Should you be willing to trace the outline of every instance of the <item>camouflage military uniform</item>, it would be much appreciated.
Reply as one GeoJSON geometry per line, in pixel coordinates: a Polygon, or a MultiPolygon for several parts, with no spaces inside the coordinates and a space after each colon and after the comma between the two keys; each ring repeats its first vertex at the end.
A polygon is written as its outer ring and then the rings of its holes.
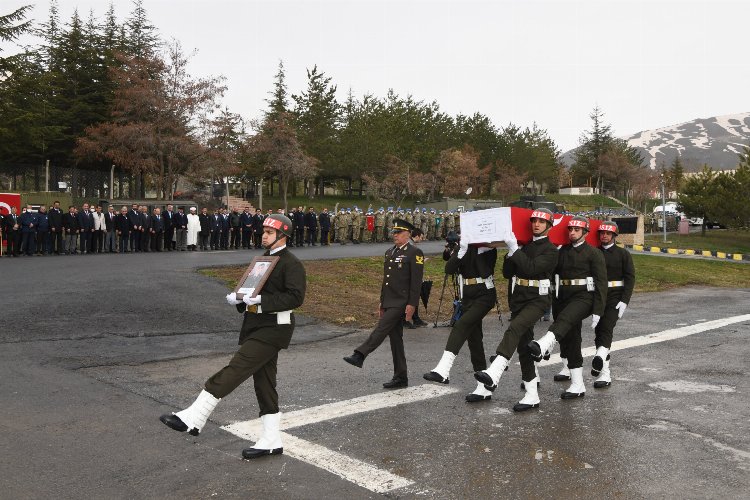
{"type": "Polygon", "coordinates": [[[386,215],[385,211],[381,208],[375,215],[375,241],[379,243],[383,241],[384,235],[384,229],[386,221],[386,215]]]}
{"type": "Polygon", "coordinates": [[[352,229],[352,239],[353,243],[358,244],[360,243],[361,227],[361,222],[362,216],[358,209],[352,211],[351,225],[352,229]]]}

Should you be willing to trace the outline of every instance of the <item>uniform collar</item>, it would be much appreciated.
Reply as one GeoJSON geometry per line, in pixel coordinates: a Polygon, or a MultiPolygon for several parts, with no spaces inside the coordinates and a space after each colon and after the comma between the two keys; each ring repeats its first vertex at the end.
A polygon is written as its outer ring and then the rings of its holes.
{"type": "Polygon", "coordinates": [[[613,241],[611,244],[604,246],[606,245],[602,245],[602,249],[603,248],[607,250],[608,250],[614,246],[615,244],[613,241]]]}
{"type": "Polygon", "coordinates": [[[548,235],[544,235],[542,236],[533,236],[533,240],[534,242],[539,241],[548,237],[548,235]]]}
{"type": "Polygon", "coordinates": [[[573,248],[578,248],[582,245],[586,243],[586,242],[585,238],[580,238],[582,239],[577,242],[578,243],[572,244],[573,248]]]}
{"type": "Polygon", "coordinates": [[[285,249],[286,249],[286,245],[283,245],[283,246],[275,248],[269,251],[269,255],[273,255],[285,249]]]}

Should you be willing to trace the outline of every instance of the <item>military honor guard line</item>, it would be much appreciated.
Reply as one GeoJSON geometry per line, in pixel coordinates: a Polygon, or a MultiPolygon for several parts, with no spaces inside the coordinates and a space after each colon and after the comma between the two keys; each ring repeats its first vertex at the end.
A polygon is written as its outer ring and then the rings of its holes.
{"type": "MultiPolygon", "coordinates": [[[[587,218],[575,215],[566,222],[568,243],[559,247],[549,241],[548,235],[555,223],[554,213],[546,209],[536,209],[528,217],[532,238],[520,245],[512,230],[505,233],[504,240],[474,245],[463,237],[458,245],[448,244],[443,253],[446,274],[456,274],[463,313],[452,327],[439,362],[422,378],[441,385],[450,384],[450,370],[463,345],[467,344],[477,386],[465,399],[468,404],[483,404],[490,401],[515,352],[521,366],[523,397],[513,408],[518,413],[540,408],[538,363],[549,357],[558,343],[564,371],[554,376],[554,381],[570,381],[570,386],[559,395],[564,401],[584,397],[586,390],[583,376],[582,323],[591,316],[596,348],[591,368],[595,389],[607,388],[612,382],[610,363],[614,328],[626,310],[634,289],[635,273],[630,253],[615,244],[618,228],[611,220],[599,224],[596,230],[600,247],[591,246],[586,239],[590,226],[587,218]],[[484,349],[482,320],[497,304],[495,266],[500,245],[509,248],[502,265],[503,278],[507,279],[510,321],[488,365],[484,349]],[[545,335],[535,341],[533,327],[552,307],[553,321],[545,335]]],[[[216,405],[252,376],[263,430],[254,446],[241,451],[245,460],[283,453],[278,394],[276,390],[277,359],[280,351],[288,347],[294,331],[294,310],[304,302],[306,279],[304,266],[287,248],[296,234],[292,220],[284,214],[270,214],[263,222],[262,245],[266,255],[280,258],[257,296],[228,294],[225,300],[243,314],[238,350],[225,367],[208,379],[193,404],[181,411],[160,416],[163,423],[175,430],[198,436],[216,405]]],[[[424,269],[424,254],[414,243],[424,236],[420,228],[405,219],[394,218],[390,233],[393,244],[384,255],[378,322],[366,340],[343,358],[345,362],[361,369],[367,358],[388,336],[393,360],[393,378],[383,384],[383,389],[397,389],[409,386],[407,362],[403,339],[404,322],[412,321],[419,301],[424,269]]]]}

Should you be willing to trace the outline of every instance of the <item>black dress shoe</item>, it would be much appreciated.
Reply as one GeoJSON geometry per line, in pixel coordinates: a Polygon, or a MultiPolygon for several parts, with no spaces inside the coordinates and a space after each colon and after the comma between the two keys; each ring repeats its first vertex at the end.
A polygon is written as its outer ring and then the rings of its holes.
{"type": "Polygon", "coordinates": [[[482,396],[482,395],[470,393],[465,398],[466,402],[471,403],[484,401],[491,400],[491,395],[482,396]]]}
{"type": "Polygon", "coordinates": [[[591,374],[593,376],[599,376],[600,372],[603,367],[603,359],[599,356],[595,356],[592,361],[592,365],[591,374]]]}
{"type": "Polygon", "coordinates": [[[361,353],[357,351],[353,351],[355,352],[351,355],[343,358],[346,362],[357,367],[361,368],[366,357],[361,353]]]}
{"type": "Polygon", "coordinates": [[[283,453],[283,448],[278,448],[270,450],[264,449],[246,448],[248,449],[243,449],[242,454],[243,458],[248,460],[264,456],[271,455],[277,455],[283,453]]]}
{"type": "Polygon", "coordinates": [[[474,374],[474,378],[479,382],[483,384],[486,389],[492,392],[494,392],[497,387],[497,385],[493,383],[492,379],[489,374],[483,371],[476,371],[474,374]]]}
{"type": "Polygon", "coordinates": [[[416,329],[416,327],[412,322],[408,321],[404,321],[403,324],[404,327],[408,329],[416,329]]]}
{"type": "Polygon", "coordinates": [[[407,387],[408,385],[408,379],[397,379],[395,378],[385,383],[383,383],[383,388],[388,389],[400,388],[407,387]]]}
{"type": "Polygon", "coordinates": [[[428,373],[425,373],[423,376],[424,379],[429,381],[436,382],[444,384],[449,384],[449,378],[444,378],[439,374],[436,372],[432,371],[428,373]]]}
{"type": "Polygon", "coordinates": [[[593,385],[595,389],[596,388],[600,388],[609,387],[611,384],[611,382],[607,381],[595,381],[593,385]]]}
{"type": "Polygon", "coordinates": [[[561,399],[572,399],[581,398],[585,396],[585,392],[579,393],[573,393],[566,391],[562,393],[561,394],[561,399]]]}
{"type": "Polygon", "coordinates": [[[566,381],[570,381],[571,380],[569,375],[565,375],[557,374],[555,376],[554,374],[553,380],[556,382],[566,381]]]}
{"type": "Polygon", "coordinates": [[[540,404],[538,403],[531,405],[527,404],[518,403],[514,405],[513,410],[517,412],[521,412],[529,410],[535,408],[539,408],[540,404]]]}
{"type": "Polygon", "coordinates": [[[413,321],[414,325],[420,327],[429,325],[428,324],[428,323],[420,319],[413,321]]]}
{"type": "MultiPolygon", "coordinates": [[[[184,432],[188,431],[188,427],[180,418],[173,414],[165,414],[160,417],[160,421],[169,427],[179,432],[184,432]]],[[[198,436],[200,431],[194,428],[189,431],[189,435],[198,436]]]]}

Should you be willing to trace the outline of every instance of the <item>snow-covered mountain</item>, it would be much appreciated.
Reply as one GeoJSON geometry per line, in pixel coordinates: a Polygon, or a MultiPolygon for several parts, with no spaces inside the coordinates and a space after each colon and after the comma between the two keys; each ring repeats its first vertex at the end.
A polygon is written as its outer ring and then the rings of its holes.
{"type": "MultiPolygon", "coordinates": [[[[679,152],[685,172],[698,171],[705,163],[715,170],[734,169],[738,163],[738,154],[742,153],[743,147],[750,146],[750,112],[737,114],[697,119],[688,122],[652,130],[643,131],[625,138],[630,145],[641,151],[643,156],[652,169],[664,163],[668,167],[679,152]]],[[[563,154],[563,161],[570,166],[573,162],[573,149],[563,154]]]]}

